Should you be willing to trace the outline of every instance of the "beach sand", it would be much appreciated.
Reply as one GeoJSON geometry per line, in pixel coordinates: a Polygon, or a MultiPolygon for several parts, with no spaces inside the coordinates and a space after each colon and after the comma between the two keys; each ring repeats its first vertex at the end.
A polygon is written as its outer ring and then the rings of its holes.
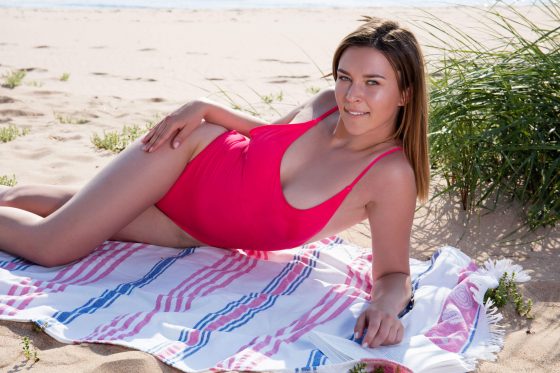
{"type": "MultiPolygon", "coordinates": [[[[257,111],[264,119],[275,119],[332,82],[321,77],[330,71],[331,55],[340,39],[357,26],[356,20],[365,14],[393,18],[409,26],[426,47],[434,41],[420,26],[426,11],[431,11],[482,41],[491,43],[489,34],[481,32],[476,11],[458,7],[434,9],[322,9],[190,11],[180,10],[66,10],[0,9],[0,76],[12,70],[25,69],[27,73],[21,85],[14,89],[0,88],[0,126],[11,124],[30,130],[29,134],[0,145],[0,175],[15,176],[19,184],[83,184],[115,157],[111,152],[94,149],[90,136],[129,125],[147,126],[192,98],[206,96],[226,104],[257,111]],[[65,73],[70,75],[66,82],[60,79],[65,73]]],[[[531,272],[532,280],[520,286],[523,294],[533,299],[533,321],[516,316],[512,306],[503,310],[506,335],[504,347],[495,362],[480,362],[477,372],[560,372],[560,235],[558,229],[541,229],[525,236],[521,230],[505,240],[505,236],[521,227],[519,206],[504,204],[495,210],[468,218],[455,200],[444,195],[419,208],[414,222],[411,257],[426,260],[439,247],[448,244],[459,248],[480,263],[487,259],[509,258],[531,272]]],[[[25,371],[58,372],[66,370],[84,372],[133,372],[176,371],[146,353],[108,345],[65,345],[32,328],[32,324],[0,321],[0,371],[11,372],[25,371]],[[41,360],[34,364],[25,362],[21,345],[22,336],[29,336],[41,360]]],[[[370,247],[369,225],[361,224],[342,233],[343,237],[364,247],[370,247]]],[[[545,24],[547,19],[532,6],[522,11],[536,22],[545,24]]],[[[436,180],[432,189],[436,190],[443,185],[436,180]]],[[[431,55],[436,52],[425,47],[425,53],[431,55]]]]}

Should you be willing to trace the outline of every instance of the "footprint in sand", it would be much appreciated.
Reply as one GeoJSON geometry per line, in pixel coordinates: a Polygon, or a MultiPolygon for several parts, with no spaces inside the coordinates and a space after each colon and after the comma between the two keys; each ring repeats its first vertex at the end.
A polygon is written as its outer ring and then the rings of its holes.
{"type": "Polygon", "coordinates": [[[164,98],[156,97],[148,99],[146,99],[150,102],[158,103],[160,102],[164,102],[165,100],[164,98]]]}
{"type": "Polygon", "coordinates": [[[141,48],[143,49],[139,49],[138,51],[145,52],[152,51],[156,51],[156,49],[154,48],[141,48]]]}
{"type": "Polygon", "coordinates": [[[222,81],[225,79],[219,78],[206,78],[206,80],[211,81],[222,81]]]}
{"type": "Polygon", "coordinates": [[[0,116],[42,116],[45,114],[39,113],[26,111],[14,109],[3,109],[5,110],[0,110],[0,116]]]}
{"type": "Polygon", "coordinates": [[[26,68],[20,69],[28,72],[34,72],[32,71],[41,72],[48,72],[48,70],[43,68],[39,68],[31,67],[30,68],[26,68]]]}
{"type": "Polygon", "coordinates": [[[0,96],[0,104],[9,103],[13,103],[17,101],[15,100],[10,97],[4,96],[0,96]]]}
{"type": "Polygon", "coordinates": [[[26,147],[15,146],[16,149],[22,148],[23,152],[15,152],[17,157],[25,159],[35,160],[43,158],[52,154],[53,150],[50,148],[42,148],[33,150],[29,150],[29,149],[30,148],[26,147]]]}
{"type": "Polygon", "coordinates": [[[94,75],[99,76],[106,76],[109,74],[102,72],[93,72],[90,74],[94,75]]]}
{"type": "Polygon", "coordinates": [[[46,45],[37,45],[39,46],[35,46],[34,48],[39,49],[46,49],[51,48],[50,46],[46,45]]]}
{"type": "Polygon", "coordinates": [[[42,90],[40,91],[36,91],[32,92],[32,94],[42,96],[52,95],[57,94],[63,94],[63,92],[55,91],[42,90]]]}
{"type": "Polygon", "coordinates": [[[270,58],[265,58],[267,59],[259,59],[259,61],[268,62],[276,62],[284,64],[306,64],[306,62],[300,61],[287,61],[270,58]]]}

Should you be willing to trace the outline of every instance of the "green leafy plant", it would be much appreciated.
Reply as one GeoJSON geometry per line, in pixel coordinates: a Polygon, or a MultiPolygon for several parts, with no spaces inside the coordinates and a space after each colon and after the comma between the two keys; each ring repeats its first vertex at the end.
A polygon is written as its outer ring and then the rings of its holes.
{"type": "Polygon", "coordinates": [[[483,44],[450,24],[444,24],[433,16],[425,24],[430,33],[445,46],[437,46],[443,58],[433,63],[436,68],[431,75],[430,110],[430,152],[434,173],[442,176],[447,182],[447,191],[458,196],[463,209],[472,212],[476,207],[493,208],[501,198],[519,201],[524,207],[525,222],[531,230],[540,226],[553,225],[560,219],[560,141],[560,2],[542,2],[539,8],[553,19],[553,26],[548,28],[536,25],[515,7],[491,8],[485,12],[481,22],[493,25],[486,30],[489,35],[493,29],[501,30],[494,43],[483,44]],[[447,42],[450,35],[453,41],[447,42]]]}
{"type": "Polygon", "coordinates": [[[63,73],[59,79],[61,81],[68,81],[68,80],[70,76],[70,74],[65,72],[66,73],[63,73]]]}
{"type": "Polygon", "coordinates": [[[367,365],[365,363],[361,362],[360,362],[355,365],[349,371],[349,373],[364,373],[368,372],[366,370],[367,365]]]}
{"type": "Polygon", "coordinates": [[[25,129],[19,130],[16,125],[11,124],[6,127],[4,127],[0,128],[0,142],[5,143],[13,140],[19,136],[23,136],[28,134],[30,131],[29,129],[25,129]]]}
{"type": "Polygon", "coordinates": [[[19,70],[15,71],[10,71],[10,72],[3,75],[2,77],[4,80],[4,84],[3,82],[2,87],[12,89],[20,85],[22,81],[26,74],[27,73],[23,70],[19,70]]]}
{"type": "Polygon", "coordinates": [[[525,301],[523,297],[519,292],[515,280],[515,273],[510,274],[506,271],[500,279],[497,287],[493,289],[488,289],[484,296],[484,300],[485,304],[488,299],[492,299],[493,303],[499,308],[503,307],[509,302],[513,303],[518,314],[529,319],[534,318],[530,314],[533,304],[531,298],[525,301]]]}
{"type": "Polygon", "coordinates": [[[143,128],[137,125],[127,126],[125,124],[120,133],[117,131],[104,131],[103,137],[94,132],[91,140],[96,148],[107,150],[118,153],[125,149],[128,145],[134,141],[152,127],[148,124],[143,128]]]}
{"type": "Polygon", "coordinates": [[[22,347],[24,355],[27,361],[32,360],[35,362],[39,361],[37,351],[33,345],[29,337],[25,336],[22,340],[22,347]]]}
{"type": "Polygon", "coordinates": [[[2,175],[1,177],[0,175],[0,185],[3,185],[11,187],[15,186],[17,183],[15,175],[14,175],[11,177],[10,177],[6,175],[2,175]]]}

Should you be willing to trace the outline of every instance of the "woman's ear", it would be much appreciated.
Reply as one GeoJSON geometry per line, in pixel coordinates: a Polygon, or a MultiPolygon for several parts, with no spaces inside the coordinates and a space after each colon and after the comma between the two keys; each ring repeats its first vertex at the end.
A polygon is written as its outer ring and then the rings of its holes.
{"type": "Polygon", "coordinates": [[[402,92],[400,101],[399,102],[399,106],[405,106],[409,101],[411,97],[412,93],[412,87],[409,87],[402,92]]]}

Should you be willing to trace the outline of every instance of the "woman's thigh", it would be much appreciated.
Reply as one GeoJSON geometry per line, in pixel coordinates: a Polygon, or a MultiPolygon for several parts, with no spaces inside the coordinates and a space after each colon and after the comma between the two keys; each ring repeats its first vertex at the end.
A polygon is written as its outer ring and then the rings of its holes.
{"type": "Polygon", "coordinates": [[[174,244],[166,237],[170,231],[170,224],[160,233],[156,231],[148,237],[142,230],[154,230],[149,224],[150,220],[159,224],[165,219],[152,211],[144,213],[164,196],[184,169],[185,165],[219,135],[226,131],[223,127],[206,123],[194,130],[178,149],[172,149],[170,141],[153,153],[147,153],[142,150],[143,144],[138,140],[132,144],[88,183],[61,208],[46,218],[42,226],[43,238],[48,238],[50,251],[55,252],[57,247],[63,248],[59,256],[76,258],[84,256],[103,241],[110,238],[129,227],[127,240],[142,241],[147,240],[151,243],[174,244]],[[135,226],[143,229],[130,229],[129,225],[137,218],[142,219],[135,226]]]}

